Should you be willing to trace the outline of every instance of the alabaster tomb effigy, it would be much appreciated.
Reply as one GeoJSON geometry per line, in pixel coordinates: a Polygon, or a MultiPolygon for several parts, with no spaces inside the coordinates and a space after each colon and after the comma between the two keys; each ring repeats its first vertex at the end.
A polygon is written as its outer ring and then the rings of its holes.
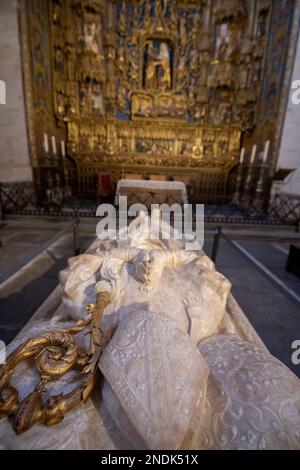
{"type": "MultiPolygon", "coordinates": [[[[300,449],[300,380],[283,364],[269,353],[230,293],[231,283],[216,270],[213,263],[202,251],[187,251],[186,240],[166,239],[152,239],[149,235],[149,217],[142,212],[130,227],[128,240],[114,239],[96,240],[86,253],[69,260],[68,268],[60,273],[60,284],[9,347],[7,363],[0,369],[0,444],[2,448],[19,449],[287,449],[300,449]]],[[[152,223],[158,224],[162,233],[168,229],[157,212],[152,215],[152,223]]]]}

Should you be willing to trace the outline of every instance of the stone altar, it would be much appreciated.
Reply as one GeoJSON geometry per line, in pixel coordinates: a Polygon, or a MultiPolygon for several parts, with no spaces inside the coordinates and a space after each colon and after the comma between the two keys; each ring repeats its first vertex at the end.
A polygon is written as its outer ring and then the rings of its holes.
{"type": "Polygon", "coordinates": [[[187,191],[186,186],[183,182],[177,181],[164,181],[146,180],[122,179],[117,182],[117,185],[115,199],[115,205],[119,205],[119,200],[120,196],[126,196],[128,205],[138,203],[142,203],[149,209],[151,208],[151,204],[161,204],[165,203],[171,205],[175,203],[183,205],[188,203],[187,191]]]}
{"type": "MultiPolygon", "coordinates": [[[[68,268],[60,273],[60,285],[9,347],[9,353],[26,341],[50,331],[60,333],[86,322],[86,305],[97,304],[98,292],[110,293],[100,325],[95,324],[97,341],[92,344],[97,351],[101,332],[101,358],[95,365],[101,372],[101,378],[93,387],[92,393],[75,406],[54,426],[43,426],[38,420],[20,435],[16,435],[28,410],[24,404],[34,387],[38,387],[47,362],[40,351],[38,371],[30,357],[16,365],[10,384],[17,391],[24,416],[17,413],[14,426],[10,417],[0,420],[0,447],[14,449],[293,449],[300,448],[300,381],[289,369],[269,353],[241,311],[230,293],[231,283],[216,271],[212,262],[202,251],[186,251],[185,240],[150,240],[146,229],[148,217],[142,213],[138,216],[144,231],[136,229],[128,240],[96,240],[86,253],[69,260],[68,268]]],[[[46,383],[39,410],[47,408],[48,418],[47,424],[51,424],[51,408],[55,409],[56,401],[50,397],[70,394],[80,379],[75,369],[46,383]]],[[[7,399],[4,371],[0,369],[0,412],[4,410],[7,399]]],[[[80,351],[88,351],[91,346],[84,329],[76,335],[80,351]]],[[[63,359],[56,349],[51,351],[50,365],[63,359]]],[[[154,223],[164,224],[155,213],[154,223]]]]}

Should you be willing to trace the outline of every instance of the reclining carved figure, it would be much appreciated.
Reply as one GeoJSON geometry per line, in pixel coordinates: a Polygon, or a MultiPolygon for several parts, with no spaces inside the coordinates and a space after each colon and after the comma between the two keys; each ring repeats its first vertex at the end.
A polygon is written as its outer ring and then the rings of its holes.
{"type": "MultiPolygon", "coordinates": [[[[62,302],[53,316],[41,319],[23,331],[10,347],[12,354],[0,372],[0,426],[1,446],[8,448],[197,449],[227,449],[300,448],[300,381],[286,366],[269,354],[243,315],[238,318],[227,306],[233,301],[230,295],[230,282],[216,270],[210,259],[202,252],[191,252],[184,249],[184,240],[150,240],[147,233],[136,233],[127,241],[96,241],[86,254],[70,259],[68,268],[60,274],[60,293],[62,302]],[[15,431],[22,436],[15,436],[10,415],[15,417],[15,431]],[[56,424],[55,430],[42,425],[56,424]],[[32,364],[32,357],[36,357],[36,364],[32,364]]],[[[148,216],[141,214],[144,221],[148,216]]]]}

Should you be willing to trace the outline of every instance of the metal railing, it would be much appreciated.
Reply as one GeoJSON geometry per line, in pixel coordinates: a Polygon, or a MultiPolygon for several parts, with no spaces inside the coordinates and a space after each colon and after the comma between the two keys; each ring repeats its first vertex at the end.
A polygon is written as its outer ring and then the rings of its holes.
{"type": "Polygon", "coordinates": [[[214,236],[212,249],[211,253],[211,257],[212,261],[216,264],[217,256],[219,250],[220,240],[223,239],[238,252],[242,256],[259,272],[276,288],[290,300],[299,307],[300,305],[300,297],[282,281],[276,276],[265,266],[238,243],[230,238],[228,235],[224,233],[222,226],[217,225],[214,229],[214,236]]]}
{"type": "MultiPolygon", "coordinates": [[[[244,193],[235,192],[231,202],[229,194],[227,203],[205,203],[205,222],[216,224],[237,224],[272,225],[292,226],[299,230],[300,220],[300,199],[291,195],[278,195],[270,201],[268,197],[259,191],[253,195],[249,189],[247,198],[244,193]]],[[[79,199],[71,196],[59,203],[50,204],[47,200],[43,206],[38,206],[34,200],[32,184],[17,184],[16,188],[4,184],[0,184],[0,204],[2,207],[2,218],[10,214],[15,215],[38,216],[72,217],[76,214],[81,217],[96,217],[96,211],[97,207],[102,201],[79,199]]],[[[204,203],[204,200],[199,200],[198,203],[204,203]]],[[[240,183],[235,187],[240,188],[240,183]]]]}

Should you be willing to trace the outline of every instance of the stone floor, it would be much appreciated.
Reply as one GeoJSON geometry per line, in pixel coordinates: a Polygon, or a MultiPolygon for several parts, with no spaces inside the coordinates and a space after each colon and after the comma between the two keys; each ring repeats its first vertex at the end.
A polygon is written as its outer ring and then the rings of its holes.
{"type": "MultiPolygon", "coordinates": [[[[260,336],[272,354],[276,356],[300,377],[300,365],[293,365],[291,361],[292,350],[291,345],[294,340],[300,340],[300,278],[285,271],[285,266],[288,254],[289,245],[285,243],[277,243],[262,241],[239,241],[238,244],[242,247],[273,274],[275,278],[270,278],[258,270],[256,266],[242,255],[226,241],[221,240],[216,261],[217,269],[223,273],[232,283],[232,291],[237,301],[260,336]],[[282,281],[284,285],[299,297],[299,301],[293,299],[278,288],[274,280],[282,281]]],[[[212,242],[208,240],[205,244],[205,248],[208,254],[211,254],[212,242]]]]}
{"type": "MultiPolygon", "coordinates": [[[[9,220],[1,227],[0,232],[3,245],[0,249],[0,338],[7,343],[13,339],[18,332],[31,317],[41,304],[48,296],[58,283],[58,272],[65,268],[68,258],[74,255],[73,246],[73,234],[71,220],[59,220],[55,222],[51,220],[27,219],[25,216],[24,220],[9,220]]],[[[95,220],[92,225],[84,227],[84,223],[80,228],[80,245],[81,251],[85,251],[95,237],[95,220]]]]}
{"type": "MultiPolygon", "coordinates": [[[[300,377],[300,365],[296,366],[291,363],[291,344],[296,339],[300,339],[300,279],[294,275],[286,272],[285,267],[290,240],[300,241],[298,234],[273,229],[269,232],[246,228],[223,229],[238,244],[238,248],[224,240],[220,241],[216,263],[218,269],[228,277],[233,285],[233,293],[245,313],[272,353],[280,359],[300,377]],[[262,272],[262,265],[266,272],[262,272]],[[280,290],[277,283],[281,284],[280,290]]],[[[58,283],[58,272],[66,266],[68,257],[73,256],[73,243],[72,220],[62,218],[56,219],[48,218],[11,217],[0,224],[0,234],[3,245],[0,249],[0,339],[9,343],[58,283]]],[[[96,219],[81,219],[80,228],[80,247],[83,252],[95,238],[96,219]]],[[[212,248],[212,232],[208,226],[204,248],[209,256],[212,248]]]]}

